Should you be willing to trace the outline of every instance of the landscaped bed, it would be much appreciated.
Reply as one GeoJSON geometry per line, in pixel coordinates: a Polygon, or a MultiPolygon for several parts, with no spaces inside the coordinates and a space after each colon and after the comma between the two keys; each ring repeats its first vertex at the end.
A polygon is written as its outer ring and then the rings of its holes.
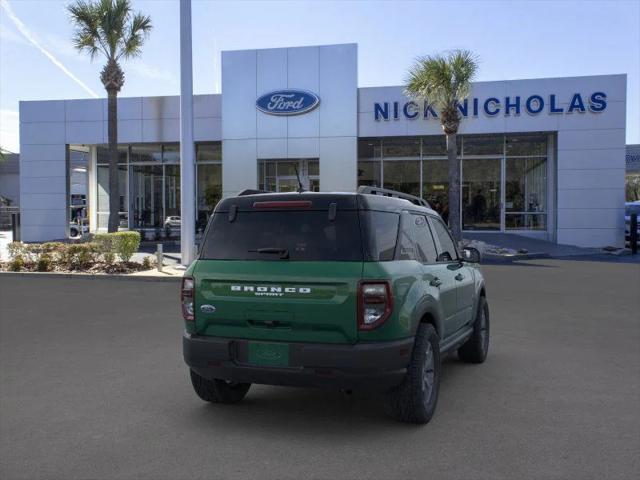
{"type": "Polygon", "coordinates": [[[131,261],[132,256],[137,252],[140,245],[140,234],[136,232],[118,232],[92,235],[87,241],[68,243],[59,242],[35,243],[14,242],[8,245],[9,261],[0,263],[0,271],[23,272],[50,272],[126,274],[154,268],[153,262],[147,257],[140,263],[131,261]]]}

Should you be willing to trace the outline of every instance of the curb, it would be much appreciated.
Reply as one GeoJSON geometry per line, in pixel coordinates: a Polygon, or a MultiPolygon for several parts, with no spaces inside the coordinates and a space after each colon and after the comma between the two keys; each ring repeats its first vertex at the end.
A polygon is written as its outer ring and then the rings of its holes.
{"type": "Polygon", "coordinates": [[[520,261],[529,260],[544,259],[553,258],[550,254],[546,253],[535,253],[506,255],[491,254],[487,253],[482,255],[481,263],[490,264],[494,263],[497,264],[510,263],[520,261]]]}
{"type": "Polygon", "coordinates": [[[128,281],[161,282],[180,282],[183,277],[168,277],[145,275],[140,275],[136,276],[132,275],[116,274],[97,274],[81,273],[49,272],[0,272],[0,278],[4,277],[25,278],[29,277],[44,278],[57,278],[91,280],[105,280],[128,281]]]}

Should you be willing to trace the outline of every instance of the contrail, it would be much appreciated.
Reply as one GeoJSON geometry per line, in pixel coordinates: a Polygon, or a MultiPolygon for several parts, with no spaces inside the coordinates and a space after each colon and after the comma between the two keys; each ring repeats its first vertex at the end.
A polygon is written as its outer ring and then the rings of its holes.
{"type": "Polygon", "coordinates": [[[62,64],[57,58],[41,45],[25,24],[16,16],[11,7],[8,0],[0,0],[0,4],[16,27],[25,38],[35,47],[39,50],[56,66],[94,98],[100,98],[100,96],[93,91],[62,64]]]}

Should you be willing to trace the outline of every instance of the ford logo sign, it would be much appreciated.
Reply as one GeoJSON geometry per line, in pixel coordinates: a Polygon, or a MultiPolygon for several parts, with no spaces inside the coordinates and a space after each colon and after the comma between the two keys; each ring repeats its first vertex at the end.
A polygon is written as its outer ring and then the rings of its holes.
{"type": "Polygon", "coordinates": [[[257,109],[264,113],[272,115],[296,115],[305,113],[311,111],[319,105],[320,101],[319,97],[313,93],[307,91],[290,89],[292,90],[281,90],[270,92],[259,97],[256,102],[257,109]]]}

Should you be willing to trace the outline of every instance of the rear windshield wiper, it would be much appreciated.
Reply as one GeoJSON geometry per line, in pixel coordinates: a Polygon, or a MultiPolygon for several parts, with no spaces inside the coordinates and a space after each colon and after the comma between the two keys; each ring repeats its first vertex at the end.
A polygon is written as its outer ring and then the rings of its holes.
{"type": "Polygon", "coordinates": [[[279,254],[281,259],[289,259],[289,253],[287,249],[275,247],[264,247],[266,248],[261,248],[254,250],[248,250],[252,253],[273,254],[279,254]]]}

